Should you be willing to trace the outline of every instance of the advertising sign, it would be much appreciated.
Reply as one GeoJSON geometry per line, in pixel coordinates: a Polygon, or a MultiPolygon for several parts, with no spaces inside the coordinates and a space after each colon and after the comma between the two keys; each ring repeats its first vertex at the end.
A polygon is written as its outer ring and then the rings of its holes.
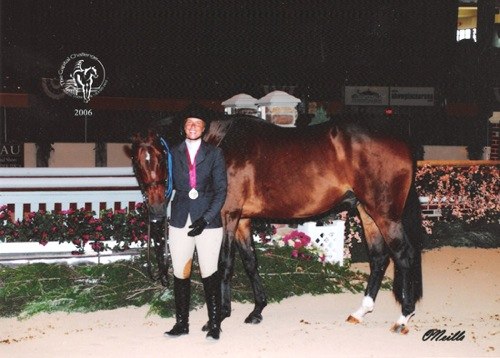
{"type": "Polygon", "coordinates": [[[368,105],[372,106],[375,105],[379,105],[383,106],[388,105],[389,95],[389,87],[379,87],[357,86],[345,86],[345,105],[358,105],[356,106],[368,105]]]}
{"type": "Polygon", "coordinates": [[[0,167],[24,167],[24,144],[16,142],[10,142],[6,143],[0,143],[0,167]]]}
{"type": "Polygon", "coordinates": [[[434,106],[434,87],[390,87],[390,105],[397,106],[434,106]]]}

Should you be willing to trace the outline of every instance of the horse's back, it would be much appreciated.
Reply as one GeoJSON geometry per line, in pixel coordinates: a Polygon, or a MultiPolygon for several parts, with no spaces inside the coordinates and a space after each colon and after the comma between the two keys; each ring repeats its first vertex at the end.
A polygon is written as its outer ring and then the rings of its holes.
{"type": "Polygon", "coordinates": [[[249,216],[254,215],[279,218],[297,218],[317,215],[329,210],[341,201],[345,194],[351,191],[363,198],[375,195],[371,192],[380,191],[380,183],[395,182],[394,176],[411,175],[411,161],[408,166],[409,152],[402,141],[387,135],[382,131],[377,131],[349,121],[332,121],[304,128],[284,128],[249,117],[235,119],[222,144],[228,167],[230,190],[235,196],[234,201],[243,206],[249,216]],[[401,173],[394,174],[395,169],[401,173]]]}

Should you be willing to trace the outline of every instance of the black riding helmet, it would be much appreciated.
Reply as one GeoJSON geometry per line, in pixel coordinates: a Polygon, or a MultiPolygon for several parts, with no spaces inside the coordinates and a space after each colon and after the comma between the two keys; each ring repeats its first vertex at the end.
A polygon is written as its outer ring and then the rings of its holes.
{"type": "Polygon", "coordinates": [[[180,121],[180,130],[182,135],[184,136],[184,125],[187,118],[197,118],[203,120],[205,123],[205,131],[210,127],[210,123],[214,116],[214,113],[210,110],[204,107],[197,103],[192,103],[189,105],[178,114],[180,121]]]}

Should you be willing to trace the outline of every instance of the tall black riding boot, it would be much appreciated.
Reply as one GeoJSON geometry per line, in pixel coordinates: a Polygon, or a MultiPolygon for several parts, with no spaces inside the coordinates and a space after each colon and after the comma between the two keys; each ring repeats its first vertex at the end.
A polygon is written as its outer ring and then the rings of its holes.
{"type": "Polygon", "coordinates": [[[221,314],[221,280],[218,272],[216,272],[208,277],[202,279],[207,307],[208,313],[208,331],[206,337],[218,340],[220,336],[221,314]]]}
{"type": "Polygon", "coordinates": [[[170,336],[178,336],[189,333],[189,317],[190,295],[190,278],[184,279],[180,279],[174,276],[174,295],[176,314],[176,323],[173,328],[169,331],[165,332],[165,335],[170,336]]]}

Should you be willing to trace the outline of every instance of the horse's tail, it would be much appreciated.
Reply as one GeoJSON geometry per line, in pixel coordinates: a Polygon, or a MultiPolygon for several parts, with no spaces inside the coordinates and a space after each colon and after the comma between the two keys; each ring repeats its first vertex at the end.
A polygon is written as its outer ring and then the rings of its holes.
{"type": "MultiPolygon", "coordinates": [[[[424,231],[422,223],[421,211],[421,207],[418,195],[414,184],[412,182],[405,206],[403,216],[403,226],[405,233],[405,240],[408,240],[410,265],[410,278],[413,291],[414,300],[417,301],[423,296],[421,254],[424,237],[424,231]]],[[[403,302],[401,286],[402,284],[402,274],[395,269],[394,278],[393,291],[398,302],[403,302]]]]}

